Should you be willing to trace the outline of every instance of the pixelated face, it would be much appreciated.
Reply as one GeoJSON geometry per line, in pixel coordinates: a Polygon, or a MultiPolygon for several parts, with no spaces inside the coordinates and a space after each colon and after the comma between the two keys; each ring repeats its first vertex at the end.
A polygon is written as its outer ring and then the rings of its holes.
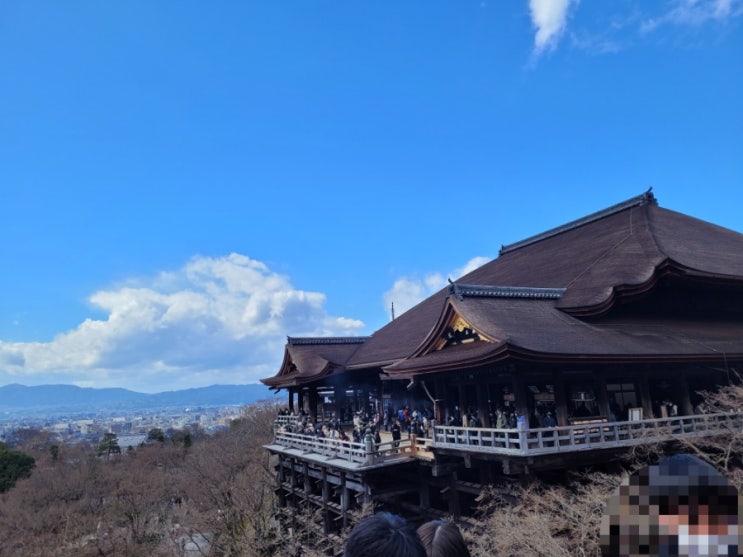
{"type": "Polygon", "coordinates": [[[622,483],[609,501],[602,521],[601,534],[603,556],[628,557],[639,555],[698,556],[738,556],[738,547],[742,548],[740,520],[743,515],[741,504],[743,500],[723,476],[707,463],[688,455],[678,455],[663,460],[659,465],[650,466],[634,474],[622,483]]]}

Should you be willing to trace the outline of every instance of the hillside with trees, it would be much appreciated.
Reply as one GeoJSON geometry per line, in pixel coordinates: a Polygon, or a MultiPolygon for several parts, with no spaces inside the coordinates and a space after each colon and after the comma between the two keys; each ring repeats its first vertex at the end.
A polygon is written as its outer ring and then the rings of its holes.
{"type": "MultiPolygon", "coordinates": [[[[246,557],[339,555],[344,539],[324,540],[314,537],[311,515],[296,522],[306,525],[290,532],[281,529],[276,517],[275,478],[265,445],[271,441],[277,407],[272,403],[259,403],[245,408],[242,417],[227,430],[211,436],[189,431],[152,431],[145,446],[118,453],[113,438],[104,438],[98,446],[59,445],[45,432],[24,435],[22,447],[0,447],[0,454],[25,455],[26,468],[15,474],[14,485],[0,495],[0,557],[87,556],[217,556],[246,557]]],[[[622,473],[580,472],[558,481],[505,482],[482,494],[476,514],[460,523],[473,556],[600,556],[599,527],[606,501],[622,480],[622,473]]],[[[735,434],[682,449],[706,456],[738,484],[741,434],[735,434]]],[[[728,408],[743,396],[743,390],[731,388],[718,395],[717,404],[728,408]]],[[[658,458],[652,451],[628,455],[627,470],[658,458]]]]}

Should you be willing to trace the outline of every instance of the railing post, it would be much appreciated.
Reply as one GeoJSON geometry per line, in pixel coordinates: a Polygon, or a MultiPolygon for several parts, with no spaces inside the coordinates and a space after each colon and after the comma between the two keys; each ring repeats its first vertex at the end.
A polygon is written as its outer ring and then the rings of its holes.
{"type": "Polygon", "coordinates": [[[527,425],[525,421],[520,421],[517,425],[518,430],[519,446],[520,451],[524,454],[528,453],[527,432],[527,425]]]}
{"type": "Polygon", "coordinates": [[[372,434],[371,429],[367,429],[364,437],[366,458],[365,459],[365,464],[374,464],[374,443],[372,434]]]}

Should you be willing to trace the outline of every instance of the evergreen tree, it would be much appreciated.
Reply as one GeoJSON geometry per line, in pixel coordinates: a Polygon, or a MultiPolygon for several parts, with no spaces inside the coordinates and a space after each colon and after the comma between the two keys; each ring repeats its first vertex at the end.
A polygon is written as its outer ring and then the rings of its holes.
{"type": "Polygon", "coordinates": [[[9,449],[4,443],[0,442],[0,493],[5,492],[13,487],[18,479],[29,477],[35,464],[34,458],[20,451],[9,449]]]}
{"type": "Polygon", "coordinates": [[[98,446],[97,455],[101,456],[105,455],[108,460],[111,454],[121,454],[121,449],[118,443],[118,439],[116,433],[109,432],[104,435],[100,442],[98,446]]]}
{"type": "Polygon", "coordinates": [[[165,437],[162,428],[152,428],[148,433],[148,441],[155,441],[161,443],[161,444],[165,442],[165,437]]]}

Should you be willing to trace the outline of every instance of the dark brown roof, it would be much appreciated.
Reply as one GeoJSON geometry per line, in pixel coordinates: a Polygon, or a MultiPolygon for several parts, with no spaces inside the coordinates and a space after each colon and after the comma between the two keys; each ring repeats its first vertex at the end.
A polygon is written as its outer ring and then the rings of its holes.
{"type": "Polygon", "coordinates": [[[743,321],[704,322],[701,326],[697,320],[672,319],[667,317],[635,319],[622,319],[588,322],[570,315],[556,308],[553,301],[523,298],[482,298],[466,297],[462,300],[449,297],[450,310],[455,312],[484,337],[491,341],[481,341],[433,350],[433,342],[423,341],[429,351],[384,368],[390,376],[404,378],[414,374],[469,368],[513,358],[523,360],[547,362],[564,361],[610,361],[614,363],[644,361],[702,360],[722,363],[727,355],[743,355],[743,321]]]}
{"type": "MultiPolygon", "coordinates": [[[[381,367],[392,376],[458,369],[514,357],[536,360],[579,358],[621,360],[691,358],[713,358],[727,354],[743,355],[743,320],[728,318],[702,322],[682,316],[646,316],[630,318],[613,310],[628,301],[652,294],[666,275],[738,284],[736,292],[743,295],[743,234],[659,207],[651,192],[646,193],[579,220],[502,248],[499,257],[475,270],[425,300],[374,333],[365,343],[346,347],[341,364],[349,371],[381,367]],[[437,349],[444,329],[454,313],[489,340],[437,349]]],[[[263,383],[283,386],[281,375],[292,376],[285,368],[289,356],[293,362],[308,358],[307,369],[319,370],[328,359],[318,351],[303,356],[293,348],[277,377],[263,383]]],[[[306,381],[322,376],[323,371],[300,373],[296,379],[306,381]]]]}
{"type": "MultiPolygon", "coordinates": [[[[500,256],[460,279],[461,288],[473,286],[565,289],[557,300],[494,298],[481,297],[461,302],[464,317],[478,322],[486,334],[492,327],[506,334],[504,346],[549,354],[582,354],[593,350],[598,354],[659,354],[690,353],[691,344],[681,339],[682,333],[671,330],[673,323],[644,325],[648,330],[662,328],[664,333],[633,334],[633,324],[613,333],[571,316],[596,318],[607,313],[620,295],[646,292],[655,285],[662,271],[672,269],[684,274],[711,277],[727,277],[743,282],[743,235],[721,227],[659,207],[651,194],[647,193],[573,223],[503,248],[500,256]]],[[[413,354],[425,342],[445,308],[450,289],[442,289],[375,333],[349,360],[347,368],[352,369],[382,363],[391,371],[417,367],[409,362],[392,365],[413,354]]],[[[429,360],[446,360],[443,354],[424,356],[429,360]]],[[[485,348],[467,347],[474,353],[485,348]]],[[[498,350],[490,345],[491,357],[498,350]]]]}
{"type": "Polygon", "coordinates": [[[279,372],[276,376],[261,380],[265,385],[277,389],[300,385],[320,379],[343,370],[348,359],[358,347],[370,337],[288,337],[282,365],[279,372]]]}

